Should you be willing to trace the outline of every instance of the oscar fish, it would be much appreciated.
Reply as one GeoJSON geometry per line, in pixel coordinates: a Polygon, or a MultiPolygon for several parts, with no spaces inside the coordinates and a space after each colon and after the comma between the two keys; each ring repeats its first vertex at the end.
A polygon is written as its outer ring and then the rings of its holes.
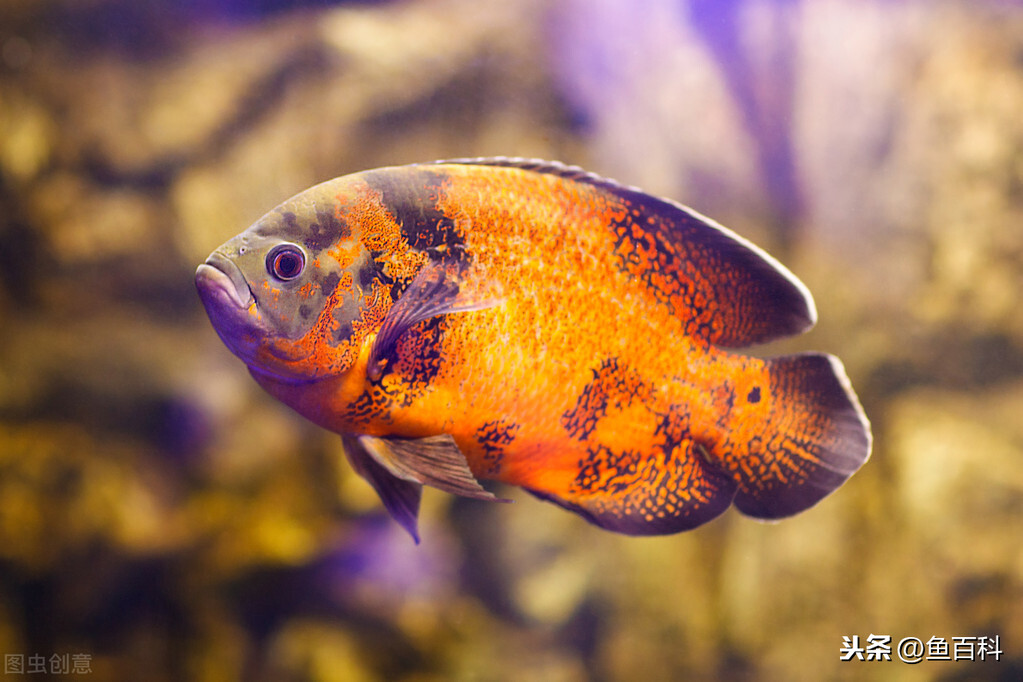
{"type": "Polygon", "coordinates": [[[696,528],[732,506],[756,519],[780,519],[808,509],[845,482],[870,457],[870,426],[838,358],[817,352],[762,359],[732,351],[805,331],[817,321],[809,290],[783,265],[749,241],[685,206],[556,162],[499,158],[446,161],[368,170],[321,183],[284,202],[214,251],[195,273],[199,295],[218,334],[262,388],[309,420],[340,435],[352,468],[375,489],[389,513],[419,542],[417,521],[422,485],[485,501],[499,499],[479,483],[487,479],[522,488],[608,530],[635,535],[669,534],[696,528]]]}

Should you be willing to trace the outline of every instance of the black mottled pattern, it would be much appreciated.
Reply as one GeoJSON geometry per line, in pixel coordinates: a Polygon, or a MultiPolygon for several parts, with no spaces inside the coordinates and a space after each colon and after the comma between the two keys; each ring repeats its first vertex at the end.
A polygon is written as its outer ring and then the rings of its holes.
{"type": "Polygon", "coordinates": [[[673,452],[685,441],[691,438],[689,427],[689,413],[685,406],[677,406],[664,414],[659,414],[659,420],[654,435],[664,441],[660,444],[660,452],[665,456],[669,456],[673,452]]]}
{"type": "Polygon", "coordinates": [[[385,368],[380,380],[369,382],[365,391],[347,407],[347,415],[354,424],[366,424],[379,420],[388,421],[391,409],[408,407],[426,391],[441,367],[440,339],[445,329],[445,318],[435,316],[415,326],[403,336],[395,351],[384,357],[385,368]]]}
{"type": "Polygon", "coordinates": [[[387,393],[380,384],[372,384],[362,394],[347,406],[347,414],[348,420],[355,428],[380,420],[389,421],[388,415],[389,409],[393,402],[393,396],[387,393]]]}
{"type": "Polygon", "coordinates": [[[686,222],[686,215],[679,210],[677,223],[670,226],[655,212],[662,202],[654,201],[643,204],[630,197],[625,203],[627,211],[622,218],[611,226],[615,239],[615,253],[619,256],[619,269],[637,273],[640,280],[653,290],[659,300],[672,305],[674,314],[680,317],[684,315],[692,335],[707,339],[713,332],[714,301],[712,297],[697,298],[696,293],[697,283],[694,277],[698,275],[695,264],[685,262],[700,248],[697,234],[688,234],[691,243],[683,244],[665,238],[665,232],[673,228],[680,233],[695,232],[686,222]],[[664,273],[681,273],[681,277],[666,277],[664,273]]]}
{"type": "Polygon", "coordinates": [[[315,251],[321,251],[340,241],[351,238],[351,229],[346,222],[337,218],[333,211],[318,210],[316,214],[316,220],[308,224],[304,241],[304,245],[308,248],[315,251]]]}
{"type": "Polygon", "coordinates": [[[411,167],[408,174],[366,173],[365,180],[372,188],[380,193],[382,201],[401,228],[403,235],[411,247],[416,250],[428,250],[443,246],[449,248],[464,245],[464,236],[451,218],[439,210],[436,205],[447,177],[443,173],[423,167],[411,167]]]}
{"type": "Polygon", "coordinates": [[[804,293],[772,264],[737,240],[675,204],[638,192],[619,188],[615,193],[620,196],[627,211],[613,226],[620,269],[635,273],[661,300],[672,307],[672,313],[684,322],[687,335],[727,347],[742,347],[803,331],[812,323],[804,293]]]}
{"type": "Polygon", "coordinates": [[[637,401],[645,400],[651,391],[636,371],[622,365],[616,356],[604,360],[597,369],[592,369],[593,378],[582,390],[574,406],[561,415],[561,424],[571,438],[578,440],[586,440],[610,408],[622,409],[637,401]]]}
{"type": "Polygon", "coordinates": [[[414,396],[422,395],[429,383],[434,380],[441,368],[442,360],[440,352],[442,337],[447,327],[447,319],[443,316],[437,316],[428,319],[414,326],[405,333],[397,345],[395,351],[389,361],[389,366],[406,382],[405,391],[414,396]]]}
{"type": "Polygon", "coordinates": [[[317,210],[315,218],[310,218],[297,214],[293,211],[284,211],[280,213],[280,220],[275,225],[276,236],[301,244],[314,253],[324,250],[337,242],[351,237],[351,230],[345,221],[338,219],[332,210],[317,210]]]}
{"type": "Polygon", "coordinates": [[[512,443],[520,426],[508,420],[501,419],[487,422],[478,428],[474,434],[483,451],[484,470],[481,475],[495,475],[500,472],[506,447],[512,443]]]}
{"type": "Polygon", "coordinates": [[[722,513],[732,502],[737,486],[732,477],[710,462],[705,447],[693,439],[688,427],[689,413],[683,406],[677,406],[664,413],[657,413],[658,423],[655,433],[658,441],[654,452],[647,453],[628,448],[614,449],[599,443],[588,446],[584,457],[578,461],[578,473],[570,486],[565,501],[553,495],[547,498],[584,515],[598,525],[619,532],[644,535],[677,532],[696,527],[722,513]]]}
{"type": "Polygon", "coordinates": [[[658,456],[650,456],[630,450],[616,451],[599,444],[588,449],[587,457],[579,461],[579,472],[570,488],[568,508],[585,510],[586,516],[602,527],[620,532],[643,535],[678,532],[696,527],[723,513],[732,502],[737,485],[728,475],[708,463],[700,445],[678,433],[673,433],[680,422],[665,416],[661,430],[667,437],[658,456]]]}

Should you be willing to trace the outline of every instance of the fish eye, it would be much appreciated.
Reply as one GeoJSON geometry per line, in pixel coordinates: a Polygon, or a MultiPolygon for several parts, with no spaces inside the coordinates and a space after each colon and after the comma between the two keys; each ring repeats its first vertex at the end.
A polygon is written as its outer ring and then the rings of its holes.
{"type": "Polygon", "coordinates": [[[267,255],[266,263],[268,272],[278,280],[285,281],[293,280],[303,273],[305,262],[305,254],[298,246],[291,244],[282,244],[273,248],[267,255]]]}

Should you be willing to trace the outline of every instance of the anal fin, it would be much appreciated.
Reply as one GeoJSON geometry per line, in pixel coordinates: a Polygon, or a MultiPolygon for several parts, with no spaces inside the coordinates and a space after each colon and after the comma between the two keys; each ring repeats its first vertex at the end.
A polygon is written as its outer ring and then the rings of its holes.
{"type": "Polygon", "coordinates": [[[675,442],[665,444],[666,452],[645,453],[628,451],[616,452],[601,446],[591,449],[587,460],[582,463],[577,478],[567,489],[557,490],[544,486],[542,479],[525,489],[537,497],[557,504],[584,517],[593,524],[612,531],[632,535],[659,535],[677,533],[695,528],[719,516],[731,505],[737,486],[729,475],[708,462],[701,444],[688,438],[681,438],[675,442]]]}

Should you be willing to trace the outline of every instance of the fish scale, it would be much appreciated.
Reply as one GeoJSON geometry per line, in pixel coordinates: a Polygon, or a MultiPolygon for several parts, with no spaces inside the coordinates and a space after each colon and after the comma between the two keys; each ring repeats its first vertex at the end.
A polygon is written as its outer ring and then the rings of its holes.
{"type": "Polygon", "coordinates": [[[728,350],[804,331],[817,319],[811,296],[795,276],[758,247],[691,210],[574,168],[535,160],[477,159],[378,169],[325,182],[289,200],[222,247],[197,271],[197,286],[214,326],[265,389],[309,419],[342,435],[354,468],[375,487],[388,510],[417,539],[418,502],[423,483],[479,499],[494,499],[477,477],[519,486],[611,530],[634,534],[670,533],[697,527],[732,505],[757,518],[776,518],[804,511],[840,485],[870,456],[870,427],[837,359],[817,353],[762,360],[728,350]],[[277,272],[268,254],[283,249],[302,272],[277,272]]]}

